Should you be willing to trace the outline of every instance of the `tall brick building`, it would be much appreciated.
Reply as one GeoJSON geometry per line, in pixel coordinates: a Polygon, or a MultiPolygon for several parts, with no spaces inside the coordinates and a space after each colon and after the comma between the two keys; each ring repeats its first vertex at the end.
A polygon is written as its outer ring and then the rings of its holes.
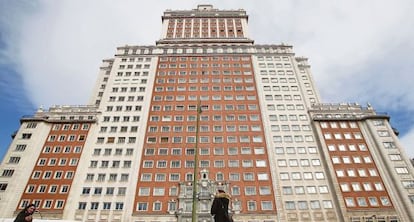
{"type": "Polygon", "coordinates": [[[281,44],[257,45],[248,36],[248,16],[244,10],[218,10],[209,5],[199,5],[196,10],[166,10],[162,18],[162,37],[152,46],[123,46],[118,48],[115,57],[103,61],[89,106],[54,106],[47,110],[39,109],[34,115],[21,118],[21,126],[14,138],[0,168],[0,218],[11,218],[27,204],[35,202],[41,213],[35,214],[38,219],[57,219],[71,221],[191,221],[194,198],[198,221],[211,221],[210,208],[216,189],[223,189],[232,195],[231,210],[236,221],[274,222],[281,221],[371,221],[379,222],[414,221],[414,170],[389,123],[389,116],[376,112],[369,104],[365,107],[354,103],[323,104],[315,87],[306,57],[296,57],[290,45],[281,44]]]}

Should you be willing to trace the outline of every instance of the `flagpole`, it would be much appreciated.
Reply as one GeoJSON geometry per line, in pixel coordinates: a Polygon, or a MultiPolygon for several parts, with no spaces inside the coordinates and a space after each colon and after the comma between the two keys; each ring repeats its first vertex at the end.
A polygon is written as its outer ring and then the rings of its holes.
{"type": "Polygon", "coordinates": [[[198,161],[198,140],[200,115],[202,111],[201,110],[201,103],[199,98],[198,97],[197,110],[196,129],[195,147],[194,158],[194,163],[193,182],[193,195],[192,214],[192,222],[196,222],[197,220],[197,214],[196,216],[197,210],[197,204],[196,200],[197,192],[197,181],[198,161]]]}

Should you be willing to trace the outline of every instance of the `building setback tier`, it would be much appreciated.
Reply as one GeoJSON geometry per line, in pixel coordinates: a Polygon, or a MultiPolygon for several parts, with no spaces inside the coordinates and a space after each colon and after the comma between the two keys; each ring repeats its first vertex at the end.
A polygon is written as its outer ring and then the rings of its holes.
{"type": "Polygon", "coordinates": [[[216,191],[223,190],[231,196],[229,211],[236,222],[338,221],[343,222],[403,222],[414,221],[414,168],[399,141],[397,131],[391,127],[388,114],[378,112],[370,105],[364,106],[354,103],[323,103],[315,85],[307,58],[296,56],[291,45],[283,44],[256,45],[249,36],[248,16],[245,10],[219,10],[210,5],[200,5],[194,10],[166,10],[162,17],[161,37],[153,46],[126,46],[117,47],[114,57],[103,60],[88,104],[73,106],[58,105],[21,118],[20,127],[15,133],[0,168],[0,221],[10,221],[29,204],[34,203],[39,211],[33,215],[36,221],[65,221],[182,222],[193,221],[214,222],[210,210],[216,191]]]}

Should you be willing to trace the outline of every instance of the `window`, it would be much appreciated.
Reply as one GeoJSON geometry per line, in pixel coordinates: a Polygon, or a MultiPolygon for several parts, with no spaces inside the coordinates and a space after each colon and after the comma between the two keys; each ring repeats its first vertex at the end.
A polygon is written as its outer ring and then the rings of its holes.
{"type": "Polygon", "coordinates": [[[366,169],[358,169],[358,173],[360,177],[366,177],[367,175],[366,171],[364,170],[366,169]]]}
{"type": "Polygon", "coordinates": [[[306,189],[308,194],[316,194],[317,192],[316,186],[307,186],[306,189]]]}
{"type": "Polygon", "coordinates": [[[409,180],[407,181],[402,181],[402,183],[405,189],[406,188],[414,188],[414,180],[409,180]]]}
{"type": "Polygon", "coordinates": [[[367,151],[367,148],[365,144],[358,144],[358,146],[361,152],[362,151],[367,151]]]}
{"type": "Polygon", "coordinates": [[[295,202],[293,201],[285,201],[285,209],[288,210],[295,210],[296,209],[295,204],[295,202]]]}
{"type": "Polygon", "coordinates": [[[253,167],[253,161],[251,160],[243,160],[242,163],[242,167],[253,167]]]}
{"type": "Polygon", "coordinates": [[[101,161],[101,168],[108,168],[109,164],[109,161],[101,161]]]}
{"type": "MultiPolygon", "coordinates": [[[[35,191],[35,187],[37,186],[33,185],[29,185],[26,190],[26,193],[33,193],[35,191]]],[[[2,186],[6,185],[5,186],[3,190],[4,191],[7,186],[7,184],[2,184],[4,185],[2,186]]]]}
{"type": "Polygon", "coordinates": [[[54,179],[61,179],[63,174],[63,171],[56,171],[54,177],[54,179]]]}
{"type": "Polygon", "coordinates": [[[126,187],[119,187],[118,190],[118,195],[121,196],[125,195],[126,193],[126,187]]]}
{"type": "Polygon", "coordinates": [[[103,210],[110,210],[111,208],[111,203],[109,202],[104,202],[103,205],[103,210]]]}
{"type": "Polygon", "coordinates": [[[381,137],[386,137],[390,136],[389,132],[384,130],[380,130],[379,132],[378,130],[378,135],[381,137]]]}
{"type": "Polygon", "coordinates": [[[357,199],[358,205],[363,207],[368,205],[367,204],[367,203],[365,198],[363,197],[358,197],[357,199]]]}
{"type": "Polygon", "coordinates": [[[233,196],[236,195],[240,195],[240,187],[236,186],[233,186],[231,189],[231,193],[233,196]]]}
{"type": "Polygon", "coordinates": [[[267,173],[258,173],[257,176],[258,176],[258,180],[260,181],[265,180],[269,180],[269,177],[267,173]]]}
{"type": "Polygon", "coordinates": [[[254,153],[257,155],[261,154],[265,154],[265,151],[263,147],[255,147],[254,149],[254,153]]]}
{"type": "Polygon", "coordinates": [[[324,200],[323,203],[324,208],[327,209],[332,209],[333,208],[333,204],[332,201],[328,200],[324,200]]]}
{"type": "Polygon", "coordinates": [[[384,148],[389,149],[391,149],[396,148],[396,144],[395,146],[394,142],[383,142],[383,144],[384,148]]]}
{"type": "Polygon", "coordinates": [[[293,190],[291,186],[285,186],[281,188],[283,189],[282,190],[283,194],[288,195],[289,195],[293,194],[293,190]]]}
{"type": "Polygon", "coordinates": [[[305,192],[305,190],[303,186],[295,186],[294,189],[295,189],[295,193],[298,194],[304,194],[305,192]]]}
{"type": "Polygon", "coordinates": [[[348,207],[355,207],[355,203],[353,198],[351,197],[347,197],[346,199],[345,197],[345,202],[348,207]]]}
{"type": "Polygon", "coordinates": [[[310,205],[311,209],[320,209],[320,202],[317,200],[312,200],[311,202],[310,200],[310,205]]]}
{"type": "Polygon", "coordinates": [[[99,206],[99,202],[91,202],[91,205],[90,210],[97,210],[99,206]]]}
{"type": "Polygon", "coordinates": [[[10,157],[8,163],[15,164],[19,163],[20,159],[20,157],[12,157],[14,156],[10,157]]]}
{"type": "Polygon", "coordinates": [[[93,155],[100,155],[101,151],[101,149],[94,149],[93,155]]]}
{"type": "Polygon", "coordinates": [[[287,161],[285,159],[282,159],[277,161],[278,162],[278,166],[284,167],[282,166],[287,166],[287,161]]]}
{"type": "Polygon", "coordinates": [[[369,204],[372,206],[378,206],[378,199],[375,197],[368,197],[369,204]]]}
{"type": "Polygon", "coordinates": [[[8,184],[6,183],[0,183],[0,191],[5,191],[7,188],[8,184]]]}
{"type": "Polygon", "coordinates": [[[161,206],[162,206],[161,202],[157,202],[159,201],[153,203],[153,211],[160,211],[161,210],[161,206]]]}
{"type": "Polygon", "coordinates": [[[23,133],[22,135],[22,139],[30,139],[32,135],[31,133],[23,133]]]}
{"type": "Polygon", "coordinates": [[[165,189],[162,187],[154,187],[153,190],[153,196],[164,196],[165,192],[165,189]]]}
{"type": "Polygon", "coordinates": [[[46,189],[47,186],[45,185],[40,185],[37,192],[40,193],[45,193],[46,189]]]}
{"type": "Polygon", "coordinates": [[[251,152],[251,148],[249,147],[242,147],[241,150],[241,154],[245,154],[249,155],[253,152],[251,152]]]}
{"type": "Polygon", "coordinates": [[[262,210],[272,210],[273,206],[272,208],[272,202],[270,201],[263,201],[262,200],[261,205],[262,210]]]}
{"type": "Polygon", "coordinates": [[[98,174],[97,182],[98,180],[98,182],[102,182],[106,180],[105,179],[106,175],[104,174],[98,174]]]}
{"type": "Polygon", "coordinates": [[[313,178],[313,176],[311,172],[304,172],[303,174],[303,178],[306,180],[312,180],[313,178]]]}
{"type": "Polygon", "coordinates": [[[354,163],[361,163],[362,162],[360,157],[358,156],[354,156],[353,159],[354,163]]]}
{"type": "MultiPolygon", "coordinates": [[[[389,197],[380,197],[381,204],[384,206],[390,206],[391,204],[388,198],[389,197]]],[[[412,204],[413,202],[414,204],[414,197],[412,194],[411,196],[409,196],[412,204]]]]}
{"type": "Polygon", "coordinates": [[[248,195],[256,195],[256,188],[251,186],[247,186],[246,188],[245,186],[245,194],[248,195]]]}
{"type": "Polygon", "coordinates": [[[402,158],[400,154],[391,154],[389,155],[390,159],[390,160],[395,161],[403,160],[402,159],[402,158]]]}
{"type": "MultiPolygon", "coordinates": [[[[34,171],[33,175],[32,176],[33,179],[39,179],[41,174],[41,172],[39,171],[34,171]]],[[[9,173],[10,170],[4,170],[2,176],[6,176],[5,174],[9,173]]],[[[12,176],[12,175],[14,171],[13,169],[10,176],[12,176]]]]}
{"type": "MultiPolygon", "coordinates": [[[[25,150],[27,145],[19,144],[17,145],[16,146],[15,152],[16,151],[24,151],[25,150]]],[[[43,152],[47,153],[46,150],[47,150],[45,146],[45,151],[43,152]]],[[[49,153],[50,151],[50,146],[49,148],[49,153]]]]}
{"type": "Polygon", "coordinates": [[[156,174],[155,177],[155,181],[166,181],[166,174],[163,174],[159,173],[161,174],[156,174]]]}
{"type": "Polygon", "coordinates": [[[149,196],[150,192],[150,188],[148,187],[140,187],[139,190],[138,195],[141,196],[149,196]]]}
{"type": "Polygon", "coordinates": [[[395,169],[398,175],[399,174],[408,174],[408,168],[404,167],[396,167],[395,169]]]}
{"type": "Polygon", "coordinates": [[[325,193],[329,193],[328,188],[327,186],[319,186],[319,193],[324,194],[325,193]]]}
{"type": "Polygon", "coordinates": [[[98,195],[102,194],[102,188],[100,187],[96,187],[94,190],[94,195],[98,195]]]}
{"type": "Polygon", "coordinates": [[[317,151],[316,147],[308,147],[308,152],[311,153],[318,153],[318,149],[317,151]]]}
{"type": "Polygon", "coordinates": [[[86,208],[87,203],[85,202],[79,202],[78,205],[78,209],[81,210],[85,210],[86,208]]]}
{"type": "Polygon", "coordinates": [[[325,179],[324,174],[323,172],[315,172],[315,178],[318,179],[325,179]]]}
{"type": "Polygon", "coordinates": [[[43,208],[50,209],[52,206],[52,200],[45,200],[43,206],[43,208]]]}
{"type": "Polygon", "coordinates": [[[219,168],[223,168],[224,166],[224,161],[222,160],[215,160],[214,163],[214,167],[219,168]]]}
{"type": "Polygon", "coordinates": [[[289,180],[289,173],[280,173],[280,179],[283,180],[289,180]]]}
{"type": "Polygon", "coordinates": [[[252,173],[244,173],[243,176],[244,180],[247,181],[253,181],[254,179],[254,174],[252,173]]]}
{"type": "Polygon", "coordinates": [[[350,191],[349,184],[345,183],[341,183],[343,184],[340,184],[341,190],[344,192],[349,192],[350,191]]]}
{"type": "Polygon", "coordinates": [[[297,202],[298,208],[298,209],[303,210],[304,210],[308,209],[308,205],[307,201],[299,201],[297,202]]]}
{"type": "Polygon", "coordinates": [[[365,183],[363,183],[363,187],[365,191],[372,191],[373,190],[371,184],[372,183],[367,182],[365,183]]]}
{"type": "Polygon", "coordinates": [[[64,204],[64,200],[57,200],[55,206],[55,208],[59,209],[63,208],[64,204]]]}
{"type": "Polygon", "coordinates": [[[95,175],[93,174],[88,173],[86,176],[86,181],[92,181],[95,175]]]}

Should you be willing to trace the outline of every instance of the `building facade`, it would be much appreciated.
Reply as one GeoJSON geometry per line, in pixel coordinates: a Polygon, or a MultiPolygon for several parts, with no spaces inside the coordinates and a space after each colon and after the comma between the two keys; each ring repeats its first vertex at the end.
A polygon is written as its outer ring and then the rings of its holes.
{"type": "Polygon", "coordinates": [[[36,203],[41,213],[35,215],[40,219],[55,219],[75,221],[192,221],[194,206],[197,221],[211,221],[210,208],[216,190],[221,188],[232,195],[230,207],[236,221],[274,222],[281,221],[371,221],[379,222],[414,221],[414,170],[385,114],[378,113],[369,105],[365,107],[357,104],[323,104],[316,89],[306,58],[296,57],[291,46],[283,44],[256,45],[248,36],[248,17],[245,10],[219,10],[210,5],[200,5],[194,10],[167,10],[162,17],[162,36],[153,46],[127,46],[119,47],[114,58],[103,61],[89,106],[55,106],[46,111],[41,109],[32,116],[21,118],[21,124],[0,167],[0,217],[9,219],[29,203],[36,203]]]}

